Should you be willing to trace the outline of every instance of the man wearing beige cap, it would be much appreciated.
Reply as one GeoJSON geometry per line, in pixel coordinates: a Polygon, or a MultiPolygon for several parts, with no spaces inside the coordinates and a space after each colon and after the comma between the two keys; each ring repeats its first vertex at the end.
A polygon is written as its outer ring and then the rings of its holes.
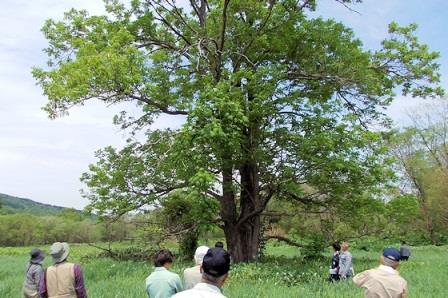
{"type": "Polygon", "coordinates": [[[42,298],[56,298],[60,297],[69,298],[88,298],[85,290],[83,276],[81,268],[78,264],[69,263],[67,260],[69,253],[69,245],[66,243],[55,242],[51,247],[50,254],[52,256],[54,265],[48,267],[40,284],[40,288],[39,292],[42,298]]]}
{"type": "Polygon", "coordinates": [[[394,248],[385,248],[380,259],[380,265],[378,268],[365,271],[358,274],[353,278],[353,282],[358,286],[365,289],[365,298],[371,298],[385,297],[392,298],[407,298],[407,283],[405,279],[400,276],[397,270],[401,257],[400,252],[394,248]]]}

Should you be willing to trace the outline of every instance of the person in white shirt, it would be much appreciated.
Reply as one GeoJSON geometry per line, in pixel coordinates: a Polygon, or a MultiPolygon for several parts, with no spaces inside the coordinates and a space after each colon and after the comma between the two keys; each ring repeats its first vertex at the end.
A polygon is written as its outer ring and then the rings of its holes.
{"type": "Polygon", "coordinates": [[[204,256],[200,270],[202,274],[201,282],[197,284],[191,289],[175,294],[172,298],[225,298],[221,290],[228,276],[228,273],[230,269],[230,255],[223,248],[210,248],[204,256]]]}
{"type": "Polygon", "coordinates": [[[207,246],[200,246],[196,249],[194,258],[196,266],[189,268],[185,269],[183,274],[184,278],[184,286],[185,290],[191,289],[192,288],[201,281],[202,277],[202,272],[201,274],[200,268],[202,264],[203,259],[205,255],[209,249],[207,246]]]}

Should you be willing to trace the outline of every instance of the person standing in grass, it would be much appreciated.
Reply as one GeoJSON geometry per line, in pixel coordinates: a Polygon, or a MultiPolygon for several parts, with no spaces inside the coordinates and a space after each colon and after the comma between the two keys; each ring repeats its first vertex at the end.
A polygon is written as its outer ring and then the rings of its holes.
{"type": "Polygon", "coordinates": [[[339,279],[339,256],[341,248],[339,242],[334,242],[332,245],[334,252],[332,257],[332,261],[329,272],[330,273],[329,280],[331,282],[338,281],[339,279]]]}
{"type": "Polygon", "coordinates": [[[411,252],[409,247],[406,243],[405,241],[401,241],[400,251],[401,259],[401,260],[405,261],[409,261],[408,260],[411,255],[411,252]]]}
{"type": "Polygon", "coordinates": [[[194,267],[188,268],[184,270],[184,281],[185,289],[187,290],[192,288],[201,281],[202,277],[202,275],[200,271],[200,268],[202,264],[203,259],[209,248],[206,246],[201,246],[196,249],[194,258],[196,266],[194,267]]]}
{"type": "Polygon", "coordinates": [[[153,272],[147,277],[146,282],[146,288],[149,298],[167,298],[171,297],[175,294],[183,290],[181,280],[178,274],[169,271],[172,265],[174,259],[172,253],[168,250],[163,249],[158,252],[154,257],[154,264],[155,268],[153,272]]]}
{"type": "Polygon", "coordinates": [[[57,298],[61,297],[68,298],[87,298],[86,290],[85,289],[83,276],[80,265],[71,263],[67,261],[70,249],[68,244],[64,242],[63,243],[57,242],[51,246],[50,253],[53,259],[54,265],[47,268],[40,283],[40,288],[39,292],[42,298],[57,298]]]}
{"type": "Polygon", "coordinates": [[[400,276],[397,270],[401,257],[400,252],[394,248],[385,248],[380,259],[380,265],[378,268],[365,271],[358,274],[352,279],[354,283],[365,290],[365,298],[371,298],[383,297],[394,298],[406,298],[408,293],[406,280],[400,276]]]}
{"type": "Polygon", "coordinates": [[[349,250],[349,246],[348,242],[343,242],[341,245],[341,252],[339,255],[339,272],[338,270],[339,279],[346,279],[352,276],[353,276],[353,269],[352,256],[350,252],[347,250],[349,250]]]}
{"type": "Polygon", "coordinates": [[[39,293],[39,287],[40,281],[44,273],[44,270],[42,264],[45,257],[44,253],[39,249],[35,248],[31,250],[30,255],[31,257],[29,262],[27,265],[25,273],[25,280],[23,286],[23,294],[25,298],[40,298],[39,293]]]}
{"type": "Polygon", "coordinates": [[[202,278],[201,282],[196,285],[193,288],[177,294],[172,297],[174,298],[226,298],[222,293],[222,288],[227,279],[230,268],[230,254],[223,249],[215,247],[208,250],[203,259],[202,266],[201,265],[202,278]]]}

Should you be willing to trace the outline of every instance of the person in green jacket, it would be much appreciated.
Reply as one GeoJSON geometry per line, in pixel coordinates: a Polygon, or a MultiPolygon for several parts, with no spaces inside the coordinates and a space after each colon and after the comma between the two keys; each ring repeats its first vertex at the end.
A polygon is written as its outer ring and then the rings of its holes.
{"type": "Polygon", "coordinates": [[[158,252],[154,257],[154,264],[155,268],[153,272],[146,278],[146,288],[149,298],[169,298],[175,294],[181,292],[183,288],[179,275],[168,270],[171,268],[173,261],[173,257],[172,253],[168,250],[163,249],[158,252]]]}

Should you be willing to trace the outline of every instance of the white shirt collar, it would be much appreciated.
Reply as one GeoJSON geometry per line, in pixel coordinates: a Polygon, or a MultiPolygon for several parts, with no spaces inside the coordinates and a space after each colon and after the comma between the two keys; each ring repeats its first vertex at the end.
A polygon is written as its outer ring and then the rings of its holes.
{"type": "Polygon", "coordinates": [[[220,288],[214,285],[213,285],[206,283],[200,282],[194,286],[194,289],[211,292],[216,293],[222,294],[220,288]]]}
{"type": "Polygon", "coordinates": [[[383,265],[381,265],[377,268],[380,270],[391,274],[398,274],[398,272],[394,269],[391,267],[383,265]]]}

